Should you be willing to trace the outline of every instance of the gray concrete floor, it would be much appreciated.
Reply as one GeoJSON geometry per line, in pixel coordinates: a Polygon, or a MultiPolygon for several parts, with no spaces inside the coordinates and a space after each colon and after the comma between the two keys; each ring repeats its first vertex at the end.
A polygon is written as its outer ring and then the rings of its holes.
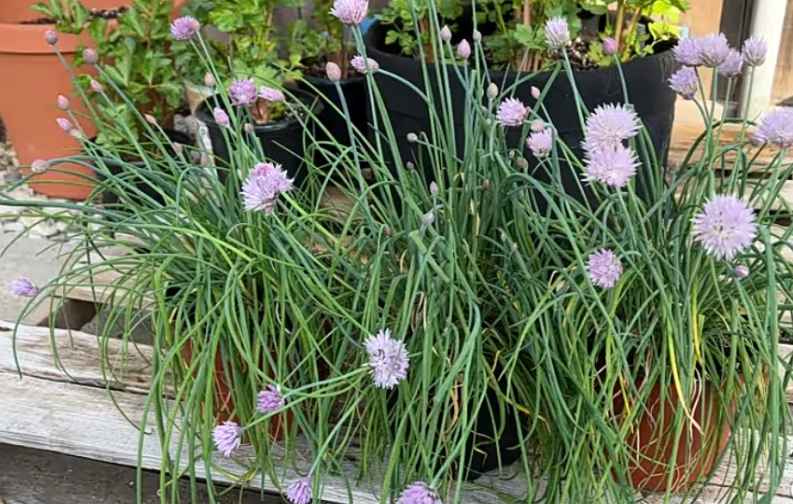
{"type": "MultiPolygon", "coordinates": [[[[66,455],[0,444],[0,504],[133,504],[135,500],[135,469],[111,464],[97,462],[66,455]]],[[[13,297],[7,291],[7,282],[21,276],[28,276],[40,286],[57,276],[60,266],[57,249],[43,250],[53,243],[44,239],[27,237],[12,244],[14,233],[0,233],[0,251],[11,245],[0,258],[0,319],[14,321],[23,309],[27,300],[13,297]]],[[[283,501],[277,496],[262,496],[255,492],[241,492],[232,488],[222,499],[221,504],[277,504],[283,501]]],[[[160,502],[158,495],[159,475],[148,471],[143,480],[142,491],[144,504],[156,504],[160,502]]],[[[23,319],[28,324],[36,324],[48,315],[49,305],[45,303],[23,319]]],[[[182,482],[183,503],[190,503],[188,482],[182,482]]],[[[195,504],[210,502],[204,489],[195,504]]]]}

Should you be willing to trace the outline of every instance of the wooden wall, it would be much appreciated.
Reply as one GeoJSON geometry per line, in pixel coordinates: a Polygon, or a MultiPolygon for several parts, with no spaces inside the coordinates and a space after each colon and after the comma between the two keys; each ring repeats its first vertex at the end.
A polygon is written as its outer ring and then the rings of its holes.
{"type": "Polygon", "coordinates": [[[775,77],[772,97],[775,103],[786,101],[786,104],[793,106],[793,1],[788,0],[782,44],[779,55],[775,77]]]}

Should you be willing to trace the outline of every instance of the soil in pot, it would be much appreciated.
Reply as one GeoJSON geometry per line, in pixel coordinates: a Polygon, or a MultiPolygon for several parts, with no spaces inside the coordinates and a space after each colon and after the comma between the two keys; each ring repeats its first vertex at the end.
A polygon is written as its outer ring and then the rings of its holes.
{"type": "MultiPolygon", "coordinates": [[[[634,488],[644,491],[663,492],[668,488],[674,492],[684,491],[708,476],[727,447],[731,434],[730,411],[735,407],[725,408],[722,402],[724,398],[716,386],[698,382],[686,404],[691,414],[690,418],[684,411],[677,392],[673,386],[662,395],[660,385],[655,385],[651,390],[644,409],[636,419],[634,428],[627,438],[632,459],[628,471],[627,479],[634,488]],[[682,431],[678,439],[674,423],[676,413],[682,420],[682,431]]],[[[624,409],[624,398],[618,394],[615,398],[615,412],[619,415],[624,409]]]]}
{"type": "MultiPolygon", "coordinates": [[[[31,8],[41,0],[2,0],[0,3],[0,23],[19,23],[34,20],[42,16],[31,8]]],[[[82,0],[82,4],[89,9],[95,9],[100,13],[103,11],[112,11],[120,7],[128,7],[132,2],[132,0],[82,0]]]]}
{"type": "MultiPolygon", "coordinates": [[[[126,179],[135,181],[134,183],[137,190],[161,205],[165,203],[164,199],[157,187],[157,181],[154,179],[144,179],[144,175],[130,170],[134,167],[139,167],[142,171],[146,171],[145,164],[141,161],[132,161],[128,164],[123,164],[117,163],[112,160],[106,160],[106,164],[108,168],[114,176],[122,176],[126,179]],[[131,171],[125,174],[126,169],[131,171]]],[[[164,133],[173,144],[188,145],[193,145],[192,138],[185,133],[170,129],[164,129],[164,133]]],[[[103,204],[110,205],[119,203],[119,199],[116,193],[106,191],[102,193],[101,200],[103,204]]],[[[169,145],[170,154],[175,157],[176,153],[169,145]]],[[[100,181],[104,180],[104,176],[100,175],[98,177],[100,181]]]]}
{"type": "MultiPolygon", "coordinates": [[[[342,101],[334,83],[327,79],[306,74],[298,84],[300,88],[308,92],[317,92],[328,102],[318,116],[318,121],[329,131],[328,135],[320,128],[315,128],[318,142],[336,142],[344,146],[351,145],[347,118],[341,113],[336,110],[343,111],[342,101]]],[[[367,100],[366,81],[363,76],[356,76],[339,81],[339,82],[349,113],[349,119],[353,127],[364,135],[368,134],[367,117],[367,100]]],[[[315,161],[319,164],[329,164],[336,160],[330,155],[323,155],[318,153],[315,161]]]]}
{"type": "MultiPolygon", "coordinates": [[[[305,143],[309,141],[309,137],[305,133],[306,127],[310,127],[311,120],[307,117],[287,117],[265,124],[255,124],[253,135],[260,146],[265,157],[269,160],[280,165],[288,174],[290,178],[294,178],[296,186],[300,184],[305,177],[306,171],[303,161],[305,148],[305,143]]],[[[209,98],[199,107],[196,113],[197,118],[206,124],[217,165],[224,169],[220,171],[221,180],[225,180],[226,170],[230,165],[231,156],[236,146],[227,143],[224,132],[225,128],[214,121],[212,110],[216,103],[223,103],[215,98],[209,98]]],[[[291,90],[292,94],[296,96],[305,106],[310,107],[316,116],[322,113],[323,107],[318,98],[301,90],[291,90]]]]}
{"type": "MultiPolygon", "coordinates": [[[[636,58],[622,65],[629,100],[646,126],[659,159],[665,160],[670,142],[676,96],[666,82],[677,67],[671,49],[675,42],[657,43],[655,54],[641,58],[636,58]]],[[[394,79],[375,72],[375,79],[381,90],[399,145],[399,151],[404,161],[412,160],[419,154],[406,138],[407,134],[430,130],[430,122],[425,103],[411,90],[394,79]]],[[[562,140],[581,157],[583,135],[574,105],[574,94],[567,78],[560,73],[546,95],[543,102],[562,140]]],[[[625,102],[619,71],[615,66],[591,70],[574,71],[574,75],[581,98],[590,111],[602,104],[625,102]]],[[[398,75],[421,89],[425,88],[421,62],[396,54],[396,48],[385,44],[386,27],[377,23],[366,33],[367,54],[378,61],[381,68],[398,75]]],[[[447,73],[451,84],[452,106],[457,131],[463,131],[462,123],[466,106],[463,88],[452,70],[448,68],[447,73]]],[[[537,103],[531,95],[533,85],[543,90],[551,76],[547,72],[521,83],[513,95],[530,107],[537,103]]],[[[574,194],[579,193],[578,186],[579,174],[572,167],[563,167],[563,186],[574,194]]],[[[529,161],[530,170],[535,170],[538,164],[524,145],[519,146],[519,128],[513,128],[508,134],[508,142],[522,150],[529,161]]],[[[490,79],[498,84],[514,82],[516,75],[490,71],[490,79]]],[[[428,76],[433,88],[437,89],[434,65],[428,65],[428,76]]],[[[464,143],[463,135],[457,135],[457,151],[461,155],[464,143]]],[[[638,182],[641,187],[643,177],[640,169],[638,182]]],[[[430,89],[436,96],[439,92],[430,89]]]]}

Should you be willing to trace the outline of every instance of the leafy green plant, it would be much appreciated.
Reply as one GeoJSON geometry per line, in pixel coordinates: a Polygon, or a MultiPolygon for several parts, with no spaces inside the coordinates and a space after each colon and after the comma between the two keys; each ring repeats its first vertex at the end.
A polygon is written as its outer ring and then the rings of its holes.
{"type": "MultiPolygon", "coordinates": [[[[95,41],[102,74],[97,78],[107,90],[103,97],[90,101],[92,118],[98,129],[98,141],[104,145],[120,145],[127,141],[125,130],[140,131],[130,105],[142,113],[152,116],[165,127],[172,127],[174,115],[183,102],[184,91],[172,48],[173,44],[169,30],[173,5],[171,0],[135,0],[128,9],[121,10],[117,18],[108,19],[90,15],[90,11],[78,0],[69,0],[63,3],[58,0],[37,4],[37,10],[57,22],[58,29],[67,33],[85,33],[95,41]],[[112,90],[117,87],[124,96],[112,90]]],[[[77,76],[84,93],[93,93],[89,82],[96,77],[92,70],[77,76]]],[[[82,57],[78,57],[77,64],[83,63],[82,57]]]]}
{"type": "Polygon", "coordinates": [[[426,0],[415,1],[411,0],[392,0],[384,7],[378,16],[382,23],[389,27],[385,41],[387,45],[396,44],[404,55],[419,55],[419,46],[424,47],[424,54],[431,63],[435,58],[431,38],[433,33],[431,28],[434,24],[430,19],[432,12],[445,22],[453,26],[457,19],[463,14],[464,4],[456,0],[444,0],[437,2],[430,9],[430,3],[426,0]]]}

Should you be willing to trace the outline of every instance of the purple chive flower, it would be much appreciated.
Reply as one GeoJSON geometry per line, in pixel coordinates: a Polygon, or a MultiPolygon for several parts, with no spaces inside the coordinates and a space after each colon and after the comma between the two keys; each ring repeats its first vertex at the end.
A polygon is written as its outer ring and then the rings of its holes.
{"type": "Polygon", "coordinates": [[[604,53],[609,56],[616,54],[618,50],[618,45],[617,40],[611,37],[608,37],[603,40],[602,44],[604,53]]]}
{"type": "Polygon", "coordinates": [[[409,356],[404,342],[391,338],[390,329],[380,330],[376,335],[368,337],[365,343],[365,347],[369,357],[369,365],[372,371],[375,386],[385,389],[391,389],[408,376],[407,372],[409,365],[409,356]]]}
{"type": "Polygon", "coordinates": [[[742,53],[745,63],[750,66],[761,66],[765,61],[767,50],[767,42],[762,38],[753,36],[744,41],[742,53]]]}
{"type": "Polygon", "coordinates": [[[613,288],[623,273],[623,267],[621,262],[614,252],[608,249],[602,249],[593,253],[588,257],[587,270],[591,281],[595,285],[605,289],[613,288]]]}
{"type": "Polygon", "coordinates": [[[45,33],[45,39],[48,44],[53,46],[57,44],[59,39],[58,34],[56,31],[52,30],[47,30],[45,33]]]}
{"type": "Polygon", "coordinates": [[[703,211],[696,215],[693,220],[693,234],[694,240],[700,243],[709,254],[719,259],[731,260],[738,253],[751,245],[755,238],[757,231],[754,212],[746,203],[734,196],[728,195],[717,195],[709,200],[704,206],[703,211]]]}
{"type": "Polygon", "coordinates": [[[542,158],[547,156],[551,152],[553,145],[553,132],[549,127],[540,131],[536,131],[530,134],[526,141],[527,146],[536,158],[542,158]]]}
{"type": "Polygon", "coordinates": [[[744,265],[739,265],[734,268],[733,274],[734,273],[735,278],[742,279],[748,277],[750,273],[750,271],[748,267],[744,265]]]}
{"type": "Polygon", "coordinates": [[[70,101],[67,96],[62,95],[58,95],[56,101],[57,107],[61,110],[65,111],[69,110],[70,106],[70,101]]]}
{"type": "Polygon", "coordinates": [[[368,0],[335,0],[329,13],[338,18],[342,23],[350,25],[358,25],[366,18],[368,11],[368,0]]]}
{"type": "Polygon", "coordinates": [[[274,385],[268,385],[268,386],[258,394],[257,405],[257,411],[264,414],[273,413],[285,407],[285,400],[279,389],[274,385]]]}
{"type": "Polygon", "coordinates": [[[675,92],[685,99],[690,100],[694,99],[698,90],[698,75],[696,69],[692,67],[684,66],[675,72],[669,79],[669,85],[675,92]]]}
{"type": "Polygon", "coordinates": [[[606,104],[598,107],[587,117],[585,136],[585,149],[594,150],[615,146],[637,134],[641,126],[640,120],[632,107],[621,104],[606,104]]]}
{"type": "Polygon", "coordinates": [[[245,209],[251,211],[262,211],[268,214],[273,212],[275,204],[279,195],[292,189],[294,180],[288,178],[287,173],[278,164],[268,163],[259,163],[254,168],[244,183],[241,191],[245,209]]]}
{"type": "Polygon", "coordinates": [[[232,104],[239,106],[246,106],[255,103],[258,97],[258,93],[255,83],[252,79],[239,79],[233,81],[230,85],[228,91],[232,104]]]}
{"type": "Polygon", "coordinates": [[[227,113],[222,109],[216,106],[213,110],[213,117],[215,122],[219,125],[223,127],[228,127],[230,124],[230,119],[227,113]]]}
{"type": "Polygon", "coordinates": [[[21,277],[9,283],[9,292],[14,296],[19,297],[34,298],[39,294],[40,290],[28,277],[21,277]]]}
{"type": "Polygon", "coordinates": [[[587,155],[584,179],[588,182],[599,182],[614,188],[623,188],[635,174],[639,163],[634,152],[631,148],[619,144],[612,147],[607,147],[589,151],[587,155]]]}
{"type": "Polygon", "coordinates": [[[82,54],[83,59],[86,64],[93,65],[97,64],[98,60],[98,55],[97,51],[91,48],[88,48],[83,51],[83,56],[82,54]]]}
{"type": "Polygon", "coordinates": [[[544,33],[547,44],[551,50],[556,51],[561,50],[570,43],[570,36],[569,27],[566,19],[562,17],[553,17],[546,22],[544,29],[544,33]]]}
{"type": "Polygon", "coordinates": [[[170,27],[170,31],[173,38],[177,40],[183,41],[191,39],[197,34],[201,27],[200,22],[192,16],[184,16],[178,18],[173,21],[170,27]]]}
{"type": "Polygon", "coordinates": [[[228,420],[221,424],[216,426],[213,430],[213,440],[217,450],[221,452],[224,457],[230,457],[233,452],[240,447],[242,430],[236,422],[228,420]]]}
{"type": "Polygon", "coordinates": [[[730,48],[726,36],[722,33],[717,34],[713,34],[697,39],[698,50],[700,59],[703,65],[715,68],[722,64],[729,56],[730,48]]]}
{"type": "Polygon", "coordinates": [[[417,481],[406,487],[400,495],[396,504],[442,504],[442,501],[436,492],[429,487],[425,482],[417,481]]]}
{"type": "Polygon", "coordinates": [[[281,102],[285,101],[285,96],[283,92],[277,89],[265,86],[262,86],[259,90],[258,96],[262,99],[269,102],[281,102]]]}
{"type": "Polygon", "coordinates": [[[769,143],[781,148],[787,148],[793,146],[793,107],[778,107],[764,115],[752,136],[753,142],[760,144],[769,143]]]}
{"type": "Polygon", "coordinates": [[[505,127],[520,127],[526,119],[529,112],[528,108],[519,100],[515,98],[506,98],[499,106],[497,111],[496,118],[499,123],[505,127]]]}
{"type": "Polygon", "coordinates": [[[737,76],[741,73],[744,61],[741,53],[734,49],[730,49],[727,58],[717,68],[718,73],[723,76],[729,78],[733,78],[737,76]]]}
{"type": "Polygon", "coordinates": [[[457,56],[464,60],[466,60],[470,57],[471,53],[471,49],[470,44],[464,39],[456,46],[456,52],[457,56]]]}
{"type": "Polygon", "coordinates": [[[351,65],[354,69],[360,73],[364,74],[370,71],[374,72],[379,70],[379,65],[374,59],[370,58],[365,58],[360,55],[355,55],[351,61],[351,65]]]}
{"type": "Polygon", "coordinates": [[[702,63],[699,47],[698,39],[689,37],[679,40],[673,50],[676,61],[682,65],[693,67],[700,66],[702,63]]]}
{"type": "Polygon", "coordinates": [[[291,504],[310,504],[312,497],[311,478],[303,478],[293,482],[288,486],[286,496],[288,500],[291,504]]]}
{"type": "Polygon", "coordinates": [[[57,117],[56,121],[59,127],[65,132],[70,132],[74,127],[72,123],[69,119],[62,117],[57,117]]]}
{"type": "Polygon", "coordinates": [[[440,37],[443,42],[450,42],[452,38],[452,33],[450,29],[447,25],[444,25],[440,31],[440,37]]]}
{"type": "Polygon", "coordinates": [[[342,74],[341,70],[338,64],[331,62],[326,62],[326,76],[330,81],[337,82],[341,80],[342,74]]]}

